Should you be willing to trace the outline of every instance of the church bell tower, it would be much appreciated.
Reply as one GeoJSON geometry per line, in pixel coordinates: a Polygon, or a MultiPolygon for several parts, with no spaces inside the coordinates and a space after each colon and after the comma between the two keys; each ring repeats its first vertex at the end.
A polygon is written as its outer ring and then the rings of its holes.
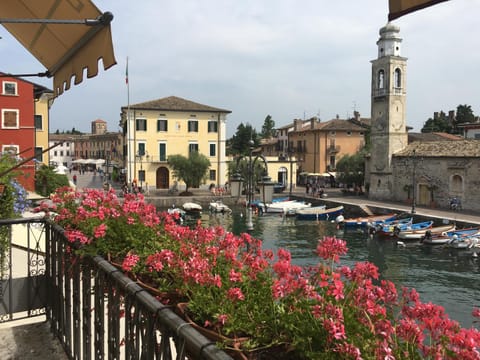
{"type": "Polygon", "coordinates": [[[407,146],[408,140],[405,117],[406,113],[406,65],[407,59],[401,56],[401,44],[402,40],[399,36],[400,28],[389,23],[379,30],[380,37],[377,42],[378,50],[378,58],[371,61],[372,65],[371,100],[371,142],[372,146],[369,163],[369,199],[385,200],[392,199],[392,190],[393,182],[391,164],[392,154],[401,150],[407,146]]]}

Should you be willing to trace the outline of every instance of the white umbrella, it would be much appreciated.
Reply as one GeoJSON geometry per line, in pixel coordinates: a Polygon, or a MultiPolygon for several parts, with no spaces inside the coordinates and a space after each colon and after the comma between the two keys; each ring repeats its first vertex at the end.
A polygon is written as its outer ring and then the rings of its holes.
{"type": "Polygon", "coordinates": [[[103,159],[96,159],[95,161],[94,159],[94,164],[99,165],[103,165],[105,162],[105,160],[103,159]]]}
{"type": "Polygon", "coordinates": [[[63,165],[58,165],[54,170],[55,173],[60,174],[66,174],[66,170],[68,170],[68,167],[67,167],[63,165]]]}

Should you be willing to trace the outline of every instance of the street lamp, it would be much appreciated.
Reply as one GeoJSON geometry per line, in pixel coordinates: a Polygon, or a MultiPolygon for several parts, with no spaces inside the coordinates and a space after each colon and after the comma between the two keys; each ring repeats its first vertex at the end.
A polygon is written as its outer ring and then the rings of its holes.
{"type": "Polygon", "coordinates": [[[145,180],[145,170],[143,170],[143,158],[145,155],[148,163],[149,156],[147,152],[142,153],[138,152],[136,157],[140,162],[140,169],[138,174],[138,178],[140,182],[140,189],[143,190],[143,183],[145,180]]]}
{"type": "Polygon", "coordinates": [[[249,153],[248,158],[244,156],[237,157],[236,162],[236,166],[237,172],[230,178],[231,194],[234,196],[240,197],[243,185],[243,180],[238,170],[241,159],[247,159],[247,172],[246,195],[247,199],[246,204],[247,222],[246,224],[248,232],[253,230],[252,210],[252,206],[255,190],[254,177],[255,173],[254,171],[256,162],[260,159],[265,164],[265,172],[262,179],[259,183],[261,192],[260,194],[265,207],[267,203],[271,203],[273,196],[273,188],[274,184],[268,174],[268,167],[266,159],[263,155],[258,155],[254,157],[252,153],[254,144],[253,140],[250,140],[249,145],[249,153]]]}
{"type": "Polygon", "coordinates": [[[413,169],[412,174],[412,190],[413,196],[411,212],[413,214],[417,213],[416,212],[416,151],[417,150],[413,149],[412,168],[413,169]]]}
{"type": "Polygon", "coordinates": [[[289,159],[290,167],[290,178],[289,193],[289,197],[293,196],[292,195],[293,187],[293,164],[292,160],[293,150],[290,146],[287,151],[289,159]]]}

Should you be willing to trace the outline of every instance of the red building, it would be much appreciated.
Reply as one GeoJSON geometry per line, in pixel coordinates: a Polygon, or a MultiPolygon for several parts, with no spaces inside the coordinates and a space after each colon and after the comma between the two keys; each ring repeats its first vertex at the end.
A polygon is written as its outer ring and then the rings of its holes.
{"type": "MultiPolygon", "coordinates": [[[[31,159],[18,168],[19,176],[18,174],[17,179],[27,190],[34,191],[35,163],[34,159],[42,156],[38,152],[36,133],[36,128],[38,120],[36,114],[36,106],[38,101],[43,94],[52,92],[52,91],[40,85],[15,77],[9,77],[0,72],[0,116],[1,120],[0,125],[0,148],[3,153],[7,152],[19,158],[20,161],[31,159]]],[[[40,115],[40,122],[43,120],[40,115]]]]}

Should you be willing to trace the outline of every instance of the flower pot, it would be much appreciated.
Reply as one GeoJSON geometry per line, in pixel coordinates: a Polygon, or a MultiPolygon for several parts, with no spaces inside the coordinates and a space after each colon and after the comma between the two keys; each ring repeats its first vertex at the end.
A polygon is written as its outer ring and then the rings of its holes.
{"type": "Polygon", "coordinates": [[[186,301],[186,296],[177,290],[163,291],[159,290],[152,282],[150,279],[146,279],[141,277],[136,277],[136,281],[140,286],[149,291],[150,294],[157,298],[158,301],[165,305],[170,305],[174,306],[182,302],[186,301]]]}
{"type": "Polygon", "coordinates": [[[275,344],[253,349],[247,349],[243,346],[251,337],[230,337],[212,330],[206,328],[198,324],[192,320],[188,313],[188,303],[178,303],[175,309],[178,315],[180,316],[199,332],[207,338],[222,344],[223,350],[234,359],[239,360],[285,360],[293,358],[291,354],[292,347],[288,344],[275,344]]]}
{"type": "Polygon", "coordinates": [[[179,316],[180,316],[193,327],[199,332],[207,338],[213,341],[220,343],[225,347],[223,350],[235,359],[240,360],[247,360],[250,359],[243,354],[242,347],[242,343],[246,342],[250,337],[228,337],[217,332],[206,328],[198,324],[192,320],[187,311],[188,303],[178,303],[175,310],[179,316]]]}

